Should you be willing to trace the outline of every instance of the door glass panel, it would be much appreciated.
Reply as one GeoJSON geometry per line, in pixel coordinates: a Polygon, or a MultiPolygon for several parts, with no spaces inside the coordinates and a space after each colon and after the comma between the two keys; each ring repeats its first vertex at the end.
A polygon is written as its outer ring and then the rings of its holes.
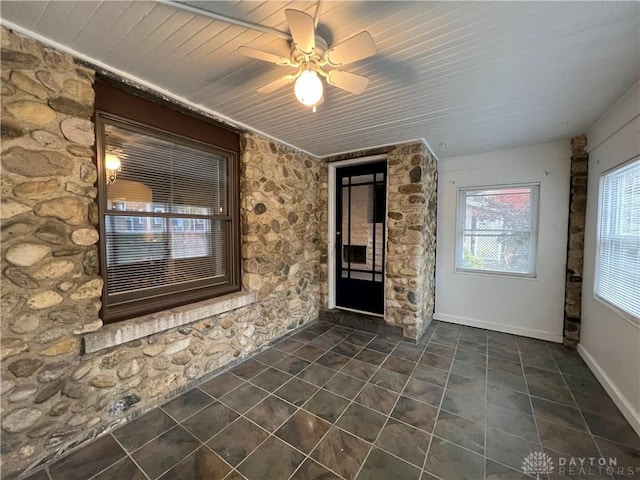
{"type": "Polygon", "coordinates": [[[359,175],[350,177],[351,179],[351,183],[352,185],[368,183],[372,183],[374,179],[374,175],[372,174],[368,174],[366,175],[359,175]]]}
{"type": "MultiPolygon", "coordinates": [[[[349,197],[350,189],[346,187],[342,189],[342,203],[343,207],[342,212],[342,242],[343,246],[342,263],[342,269],[349,269],[349,256],[345,254],[345,248],[350,246],[349,233],[349,197]]],[[[347,276],[344,278],[348,278],[348,271],[343,271],[343,273],[347,273],[347,276]]],[[[346,179],[348,182],[348,178],[343,178],[343,183],[346,179]]],[[[348,252],[348,248],[346,249],[348,252]]]]}
{"type": "Polygon", "coordinates": [[[372,229],[373,225],[367,221],[367,213],[373,206],[373,185],[351,186],[350,206],[351,214],[350,228],[348,240],[354,252],[358,246],[360,251],[365,254],[356,259],[355,255],[351,255],[350,264],[351,268],[355,268],[361,270],[370,270],[373,268],[372,257],[373,238],[372,229]]]}
{"type": "Polygon", "coordinates": [[[340,230],[337,234],[338,260],[337,266],[338,274],[336,304],[340,306],[378,313],[382,313],[384,306],[384,258],[386,207],[386,164],[381,163],[351,167],[347,167],[338,174],[337,185],[339,189],[336,220],[340,230]]]}
{"type": "Polygon", "coordinates": [[[353,185],[353,179],[367,177],[368,180],[373,180],[374,175],[361,175],[357,177],[351,177],[351,184],[344,185],[342,189],[342,268],[351,271],[350,275],[343,275],[344,278],[349,278],[367,280],[373,280],[373,272],[383,272],[384,223],[376,221],[380,210],[383,210],[384,202],[379,199],[380,189],[384,190],[383,186],[374,185],[374,183],[353,185]]]}
{"type": "Polygon", "coordinates": [[[371,281],[372,279],[372,274],[369,272],[351,271],[351,279],[367,280],[371,281]]]}
{"type": "Polygon", "coordinates": [[[375,253],[373,270],[376,272],[383,272],[383,253],[384,247],[383,238],[385,226],[381,223],[375,223],[375,239],[376,249],[375,253]]]}

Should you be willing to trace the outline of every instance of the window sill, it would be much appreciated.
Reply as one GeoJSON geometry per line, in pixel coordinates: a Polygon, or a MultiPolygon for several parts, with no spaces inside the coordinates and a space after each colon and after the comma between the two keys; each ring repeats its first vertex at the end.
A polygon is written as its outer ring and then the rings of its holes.
{"type": "Polygon", "coordinates": [[[502,271],[486,270],[474,269],[470,269],[455,267],[455,274],[464,274],[481,275],[493,277],[500,277],[515,278],[529,280],[537,280],[537,273],[522,273],[502,271]]]}
{"type": "Polygon", "coordinates": [[[611,311],[620,318],[628,323],[632,326],[640,330],[640,318],[622,309],[611,302],[605,299],[594,293],[593,298],[599,303],[611,311]]]}
{"type": "Polygon", "coordinates": [[[92,353],[107,348],[123,344],[141,338],[226,312],[250,305],[257,301],[257,293],[241,291],[212,299],[155,313],[116,323],[103,326],[100,330],[83,336],[85,353],[92,353]]]}

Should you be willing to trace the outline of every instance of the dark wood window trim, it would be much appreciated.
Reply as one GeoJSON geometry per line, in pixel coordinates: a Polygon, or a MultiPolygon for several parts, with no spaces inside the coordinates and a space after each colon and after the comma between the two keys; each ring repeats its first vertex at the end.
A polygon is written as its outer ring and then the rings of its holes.
{"type": "Polygon", "coordinates": [[[104,82],[96,82],[96,154],[99,178],[98,195],[100,218],[100,271],[105,282],[102,317],[105,323],[111,323],[216,297],[240,290],[240,229],[239,200],[239,135],[214,124],[131,94],[104,82]],[[231,222],[226,259],[228,263],[228,275],[221,281],[180,292],[164,291],[162,295],[145,300],[130,301],[113,304],[108,297],[106,259],[106,242],[105,219],[107,200],[107,189],[104,171],[104,124],[120,126],[149,135],[170,140],[177,143],[217,152],[227,158],[228,181],[227,208],[231,222]]]}
{"type": "Polygon", "coordinates": [[[223,127],[211,120],[195,116],[190,112],[176,110],[177,106],[169,103],[159,98],[151,99],[142,97],[125,90],[111,81],[100,78],[95,81],[95,110],[107,112],[179,135],[196,140],[227,150],[238,153],[240,152],[240,137],[238,133],[223,127]]]}

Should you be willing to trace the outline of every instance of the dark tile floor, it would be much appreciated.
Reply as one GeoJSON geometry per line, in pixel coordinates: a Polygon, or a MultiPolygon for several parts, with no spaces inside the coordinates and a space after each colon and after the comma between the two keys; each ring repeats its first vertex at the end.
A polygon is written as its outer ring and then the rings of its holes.
{"type": "Polygon", "coordinates": [[[640,440],[576,352],[555,344],[478,329],[434,322],[419,345],[386,340],[366,333],[322,323],[315,324],[191,390],[31,476],[32,480],[190,479],[205,480],[330,480],[334,479],[427,480],[505,480],[530,478],[521,472],[524,458],[532,452],[546,451],[557,466],[550,478],[624,478],[592,470],[558,472],[560,457],[615,457],[625,473],[640,476],[640,440]]]}

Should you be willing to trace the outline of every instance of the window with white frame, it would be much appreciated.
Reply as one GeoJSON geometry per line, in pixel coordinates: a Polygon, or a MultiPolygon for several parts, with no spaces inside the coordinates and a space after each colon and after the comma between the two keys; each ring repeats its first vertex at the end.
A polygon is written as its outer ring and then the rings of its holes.
{"type": "Polygon", "coordinates": [[[640,320],[640,157],[635,160],[602,175],[600,182],[600,204],[595,289],[596,296],[640,320]]]}
{"type": "Polygon", "coordinates": [[[456,248],[456,270],[466,272],[484,272],[526,276],[536,276],[536,247],[537,237],[539,184],[518,184],[487,187],[459,188],[456,248]]]}

